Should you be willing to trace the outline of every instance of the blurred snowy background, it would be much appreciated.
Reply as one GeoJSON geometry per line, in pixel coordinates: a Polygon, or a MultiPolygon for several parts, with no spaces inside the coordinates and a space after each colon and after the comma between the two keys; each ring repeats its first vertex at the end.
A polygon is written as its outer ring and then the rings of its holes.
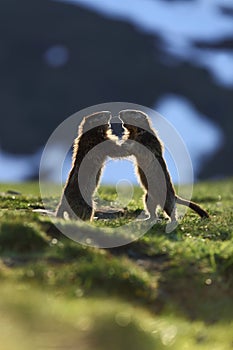
{"type": "MultiPolygon", "coordinates": [[[[233,143],[233,0],[85,0],[53,1],[49,0],[33,1],[2,0],[0,4],[0,73],[0,112],[1,117],[0,140],[0,181],[20,181],[37,178],[41,153],[50,134],[65,118],[79,110],[95,104],[116,101],[130,102],[147,106],[159,112],[177,129],[186,144],[191,156],[196,179],[214,179],[233,175],[232,151],[233,143]]],[[[127,161],[109,161],[102,180],[106,183],[114,183],[123,178],[135,182],[132,164],[127,161]]],[[[51,165],[53,161],[53,157],[59,158],[59,148],[51,154],[51,165]]],[[[64,180],[71,165],[68,159],[64,176],[64,180]]],[[[48,170],[48,179],[53,177],[52,166],[48,170]]],[[[156,120],[152,122],[156,129],[156,120]]]]}

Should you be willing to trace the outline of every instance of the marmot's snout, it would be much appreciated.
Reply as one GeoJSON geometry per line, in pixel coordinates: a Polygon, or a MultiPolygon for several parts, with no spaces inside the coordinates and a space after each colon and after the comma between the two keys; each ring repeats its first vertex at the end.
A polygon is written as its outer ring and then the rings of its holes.
{"type": "Polygon", "coordinates": [[[125,130],[122,124],[122,120],[117,116],[115,116],[111,118],[110,122],[112,134],[118,137],[119,140],[123,140],[122,139],[125,133],[125,130]]]}

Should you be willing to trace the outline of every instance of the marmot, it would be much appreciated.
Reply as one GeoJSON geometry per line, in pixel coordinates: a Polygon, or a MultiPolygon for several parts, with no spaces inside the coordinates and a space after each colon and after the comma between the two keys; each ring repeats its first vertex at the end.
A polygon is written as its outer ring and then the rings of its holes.
{"type": "Polygon", "coordinates": [[[65,185],[61,200],[57,208],[56,216],[63,217],[65,212],[68,214],[69,218],[79,218],[83,220],[92,220],[94,212],[94,203],[92,197],[98,185],[104,162],[106,159],[108,151],[106,147],[99,147],[98,151],[95,152],[94,148],[105,141],[108,143],[112,143],[107,136],[107,131],[109,128],[109,121],[112,114],[108,111],[102,111],[85,117],[79,126],[78,135],[74,142],[72,163],[72,167],[65,185]]]}
{"type": "Polygon", "coordinates": [[[140,182],[145,190],[145,196],[144,200],[145,206],[152,219],[156,217],[156,210],[159,205],[162,208],[172,220],[176,220],[176,203],[184,205],[189,207],[199,214],[202,218],[208,218],[209,214],[197,204],[191,201],[186,200],[176,195],[172,181],[163,156],[163,145],[152,126],[149,117],[143,112],[135,110],[124,110],[119,113],[118,118],[123,121],[123,126],[127,131],[127,138],[121,146],[123,156],[127,153],[130,155],[134,155],[136,159],[136,172],[140,182]]]}

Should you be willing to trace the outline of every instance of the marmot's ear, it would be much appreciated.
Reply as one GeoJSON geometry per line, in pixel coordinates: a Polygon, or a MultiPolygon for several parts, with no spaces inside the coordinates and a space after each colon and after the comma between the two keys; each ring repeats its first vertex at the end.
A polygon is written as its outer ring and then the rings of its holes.
{"type": "Polygon", "coordinates": [[[101,111],[87,116],[83,118],[82,124],[83,132],[85,132],[91,130],[92,128],[99,127],[103,126],[105,128],[109,126],[109,124],[111,116],[111,112],[109,111],[101,111]]]}

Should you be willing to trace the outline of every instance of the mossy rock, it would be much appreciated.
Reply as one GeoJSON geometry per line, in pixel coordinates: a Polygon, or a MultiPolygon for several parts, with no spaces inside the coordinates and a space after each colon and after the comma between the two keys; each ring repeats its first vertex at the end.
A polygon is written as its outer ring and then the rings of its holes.
{"type": "Polygon", "coordinates": [[[45,235],[40,231],[39,227],[35,224],[26,223],[19,221],[11,222],[5,221],[0,224],[0,251],[4,252],[8,251],[20,253],[28,253],[40,251],[44,249],[48,246],[48,241],[45,235]]]}

